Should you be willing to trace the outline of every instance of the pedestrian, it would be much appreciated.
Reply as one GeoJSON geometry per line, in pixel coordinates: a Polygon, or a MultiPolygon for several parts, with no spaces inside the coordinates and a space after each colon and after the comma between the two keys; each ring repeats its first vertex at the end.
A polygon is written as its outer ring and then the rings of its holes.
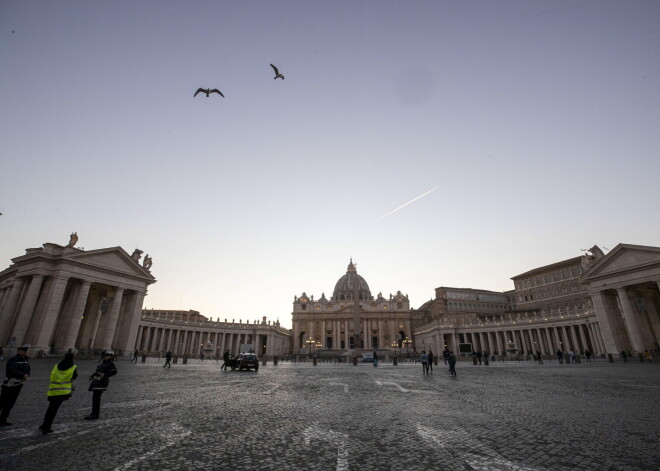
{"type": "Polygon", "coordinates": [[[455,377],[457,376],[456,373],[455,367],[457,359],[453,351],[450,351],[449,354],[448,358],[449,368],[450,374],[455,377]]]}
{"type": "Polygon", "coordinates": [[[204,360],[204,353],[202,353],[200,354],[201,362],[205,361],[204,360]]]}
{"type": "Polygon", "coordinates": [[[136,348],[133,353],[133,358],[131,359],[131,363],[135,362],[137,365],[139,352],[136,348]]]}
{"type": "Polygon", "coordinates": [[[64,359],[55,365],[50,374],[50,379],[49,388],[47,393],[49,405],[42,423],[39,427],[43,434],[47,434],[53,432],[51,427],[59,408],[63,402],[67,400],[72,396],[73,388],[72,381],[77,378],[77,367],[73,362],[74,353],[70,350],[64,355],[64,359]]]}
{"type": "Polygon", "coordinates": [[[482,364],[482,353],[481,351],[477,351],[476,354],[479,366],[480,365],[482,364]]]}
{"type": "Polygon", "coordinates": [[[223,365],[221,365],[221,371],[222,369],[226,370],[227,369],[227,365],[230,355],[230,351],[228,348],[223,355],[223,365]]]}
{"type": "Polygon", "coordinates": [[[591,353],[589,349],[585,349],[584,353],[586,358],[586,362],[589,363],[591,363],[593,361],[591,357],[591,353]]]}
{"type": "Polygon", "coordinates": [[[163,367],[171,368],[172,353],[168,350],[166,353],[165,358],[165,363],[163,367]]]}
{"type": "Polygon", "coordinates": [[[378,358],[376,350],[374,350],[373,355],[373,366],[376,367],[378,366],[378,358]]]}
{"type": "Polygon", "coordinates": [[[425,350],[423,350],[420,356],[420,361],[422,365],[422,367],[423,375],[428,375],[429,373],[428,360],[428,356],[425,350]]]}
{"type": "Polygon", "coordinates": [[[563,351],[562,353],[561,349],[558,349],[556,353],[558,360],[558,361],[561,365],[563,362],[563,351]]]}
{"type": "Polygon", "coordinates": [[[96,371],[89,378],[91,382],[88,390],[93,392],[92,405],[92,413],[84,418],[87,420],[95,420],[99,418],[100,414],[101,397],[103,393],[107,388],[109,384],[109,378],[117,374],[117,369],[114,360],[114,352],[110,351],[104,351],[105,355],[101,363],[97,364],[96,371]]]}
{"type": "Polygon", "coordinates": [[[624,363],[627,362],[627,352],[626,354],[625,350],[622,350],[620,355],[623,360],[624,363]]]}
{"type": "Polygon", "coordinates": [[[537,351],[536,354],[537,360],[539,364],[543,364],[541,352],[539,351],[537,351]]]}
{"type": "Polygon", "coordinates": [[[30,345],[25,344],[17,348],[17,354],[9,359],[6,366],[6,377],[1,387],[0,398],[0,426],[9,426],[12,424],[6,420],[18,397],[25,382],[31,374],[31,370],[27,353],[30,345]]]}
{"type": "Polygon", "coordinates": [[[448,359],[450,354],[450,352],[448,348],[449,347],[445,347],[444,351],[443,352],[443,357],[445,365],[449,364],[448,363],[448,359]]]}
{"type": "Polygon", "coordinates": [[[576,363],[576,354],[572,348],[569,352],[570,363],[576,363]]]}
{"type": "Polygon", "coordinates": [[[433,370],[433,364],[434,356],[432,350],[429,350],[428,355],[428,362],[429,368],[432,373],[433,370]]]}

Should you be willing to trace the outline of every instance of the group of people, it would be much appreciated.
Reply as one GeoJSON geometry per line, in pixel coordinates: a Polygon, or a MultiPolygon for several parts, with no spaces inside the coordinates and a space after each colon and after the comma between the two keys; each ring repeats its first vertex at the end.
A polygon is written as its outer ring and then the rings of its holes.
{"type": "MultiPolygon", "coordinates": [[[[55,365],[51,371],[47,399],[49,404],[43,420],[39,428],[43,434],[53,433],[52,424],[62,403],[72,397],[74,389],[73,382],[78,376],[77,367],[74,363],[74,354],[70,348],[62,360],[55,365]]],[[[17,354],[8,359],[6,366],[6,377],[1,387],[0,398],[0,426],[4,427],[12,425],[7,419],[21,391],[23,386],[30,376],[31,369],[27,352],[31,345],[21,345],[17,350],[17,354]]],[[[101,397],[103,393],[109,387],[109,378],[117,374],[114,351],[103,351],[102,356],[93,373],[89,376],[90,384],[88,390],[92,392],[92,412],[83,418],[87,420],[97,420],[100,415],[101,397]]]]}
{"type": "MultiPolygon", "coordinates": [[[[424,349],[420,356],[420,360],[422,367],[423,375],[429,375],[433,371],[434,355],[431,349],[427,353],[424,349]]],[[[449,365],[449,372],[451,376],[456,376],[456,372],[455,368],[457,359],[453,351],[446,348],[443,352],[444,363],[449,365]]]]}

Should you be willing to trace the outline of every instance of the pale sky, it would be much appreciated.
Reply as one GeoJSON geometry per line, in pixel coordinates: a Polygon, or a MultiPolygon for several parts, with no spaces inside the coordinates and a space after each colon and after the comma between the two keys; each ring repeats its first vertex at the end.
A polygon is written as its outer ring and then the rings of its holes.
{"type": "Polygon", "coordinates": [[[404,292],[415,308],[432,298],[438,285],[504,291],[514,288],[510,278],[533,268],[571,258],[595,244],[611,249],[619,242],[660,246],[660,145],[660,2],[654,1],[229,1],[0,1],[0,270],[27,249],[51,242],[67,245],[71,231],[79,234],[78,246],[90,250],[121,245],[129,254],[137,247],[153,258],[152,274],[158,279],[145,298],[145,308],[197,310],[207,316],[249,321],[266,316],[290,328],[294,295],[330,296],[352,257],[374,295],[404,292]],[[198,88],[219,88],[226,97],[192,96],[198,88]],[[275,81],[269,63],[277,65],[286,78],[275,81]]]}

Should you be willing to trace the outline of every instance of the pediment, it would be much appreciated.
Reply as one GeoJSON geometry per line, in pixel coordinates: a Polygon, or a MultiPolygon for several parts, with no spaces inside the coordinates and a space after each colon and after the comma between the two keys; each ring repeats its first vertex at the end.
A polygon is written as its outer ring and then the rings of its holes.
{"type": "Polygon", "coordinates": [[[587,281],[593,278],[598,278],[612,276],[626,272],[637,271],[660,266],[660,247],[644,246],[626,244],[619,244],[609,253],[586,271],[581,277],[583,281],[587,281]]]}
{"type": "Polygon", "coordinates": [[[153,279],[153,277],[148,271],[132,258],[120,247],[103,249],[86,252],[79,252],[65,258],[91,267],[108,270],[125,274],[153,279]]]}

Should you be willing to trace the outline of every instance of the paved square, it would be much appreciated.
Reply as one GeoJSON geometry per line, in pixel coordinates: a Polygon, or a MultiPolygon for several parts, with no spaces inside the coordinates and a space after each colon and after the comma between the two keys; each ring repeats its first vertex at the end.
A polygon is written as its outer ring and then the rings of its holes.
{"type": "Polygon", "coordinates": [[[444,364],[437,365],[430,376],[423,376],[419,364],[381,365],[312,364],[270,363],[256,372],[222,371],[215,361],[175,364],[168,370],[152,359],[136,365],[122,359],[118,361],[119,374],[111,379],[110,389],[103,395],[100,421],[90,422],[82,419],[91,409],[91,393],[87,392],[87,377],[94,369],[95,361],[77,361],[80,375],[74,397],[63,404],[53,426],[55,433],[42,436],[38,429],[47,407],[46,394],[49,371],[58,359],[32,360],[33,375],[24,388],[8,420],[15,425],[0,429],[0,470],[177,470],[181,469],[288,470],[660,470],[660,365],[636,362],[563,365],[556,363],[499,363],[481,367],[459,362],[457,379],[451,378],[444,364]]]}

